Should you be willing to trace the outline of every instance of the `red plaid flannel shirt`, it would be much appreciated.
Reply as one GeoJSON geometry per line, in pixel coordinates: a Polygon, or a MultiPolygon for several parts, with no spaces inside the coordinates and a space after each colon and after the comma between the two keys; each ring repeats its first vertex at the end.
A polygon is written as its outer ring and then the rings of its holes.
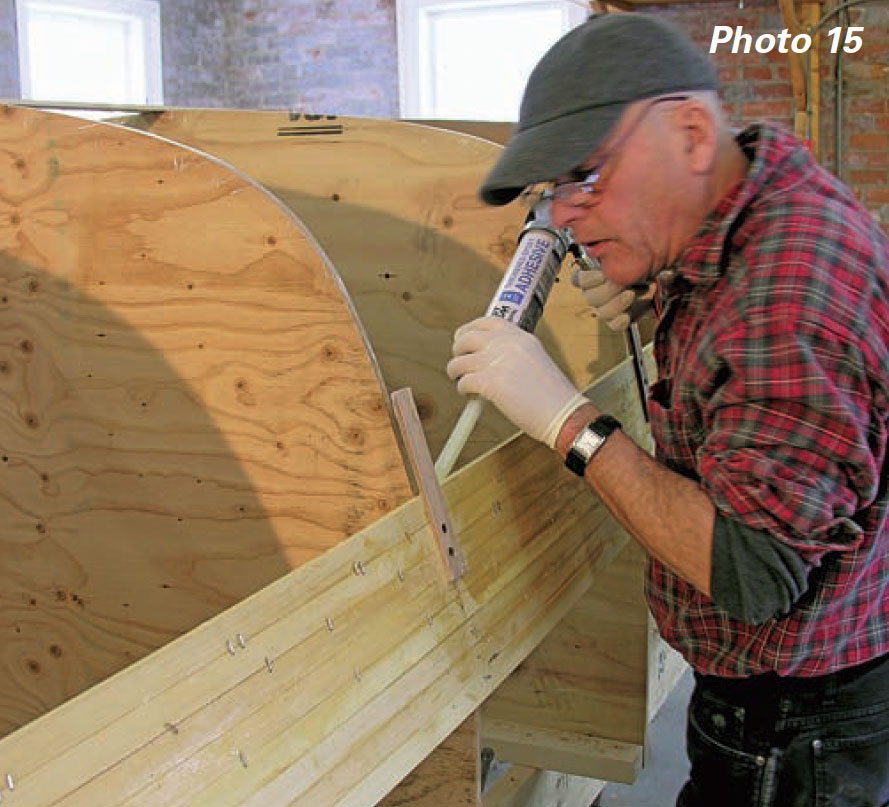
{"type": "Polygon", "coordinates": [[[789,614],[755,626],[738,621],[656,560],[649,561],[647,588],[649,603],[663,636],[700,672],[734,678],[773,671],[783,675],[815,676],[860,663],[889,652],[889,477],[886,452],[889,417],[889,240],[848,190],[817,165],[793,136],[764,124],[746,130],[737,138],[752,161],[747,179],[724,198],[675,266],[675,281],[663,284],[655,347],[659,379],[651,389],[651,420],[659,460],[674,470],[698,481],[719,511],[730,518],[769,533],[793,547],[810,566],[809,589],[789,614]]]}

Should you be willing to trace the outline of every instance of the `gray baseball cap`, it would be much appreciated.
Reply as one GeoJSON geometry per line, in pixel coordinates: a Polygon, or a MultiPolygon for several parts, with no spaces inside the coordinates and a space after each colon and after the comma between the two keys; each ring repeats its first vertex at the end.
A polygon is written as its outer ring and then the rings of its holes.
{"type": "Polygon", "coordinates": [[[500,205],[510,202],[532,183],[549,181],[576,168],[605,139],[627,105],[640,100],[673,93],[717,89],[718,83],[715,69],[709,58],[676,28],[652,14],[632,12],[594,16],[562,37],[541,59],[529,77],[521,103],[518,125],[499,159],[482,184],[480,195],[487,204],[500,205]]]}

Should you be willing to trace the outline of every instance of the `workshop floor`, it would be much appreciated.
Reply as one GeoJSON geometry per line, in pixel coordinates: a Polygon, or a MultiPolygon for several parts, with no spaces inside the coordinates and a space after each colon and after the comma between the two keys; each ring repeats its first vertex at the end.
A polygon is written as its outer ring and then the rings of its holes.
{"type": "Polygon", "coordinates": [[[649,727],[646,765],[633,785],[609,784],[602,792],[595,803],[601,807],[671,807],[687,776],[688,762],[685,750],[685,733],[686,711],[693,686],[693,677],[690,670],[683,675],[649,727]]]}

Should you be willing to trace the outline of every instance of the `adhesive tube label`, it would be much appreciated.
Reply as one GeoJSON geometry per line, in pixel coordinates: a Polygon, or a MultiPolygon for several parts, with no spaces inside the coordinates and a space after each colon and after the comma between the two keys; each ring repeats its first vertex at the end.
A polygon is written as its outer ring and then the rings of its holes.
{"type": "Polygon", "coordinates": [[[564,254],[556,233],[541,229],[530,229],[523,235],[505,275],[486,313],[513,322],[526,331],[533,332],[542,314],[545,303],[557,276],[564,254]]]}

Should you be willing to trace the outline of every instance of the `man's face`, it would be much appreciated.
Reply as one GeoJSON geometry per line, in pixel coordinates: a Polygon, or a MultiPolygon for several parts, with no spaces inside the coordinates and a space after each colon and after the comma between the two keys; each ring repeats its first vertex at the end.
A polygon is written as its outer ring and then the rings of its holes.
{"type": "Polygon", "coordinates": [[[592,257],[598,260],[607,279],[624,286],[647,282],[677,257],[680,249],[682,202],[683,192],[690,191],[681,168],[673,158],[675,146],[661,111],[682,103],[686,97],[672,96],[638,103],[626,111],[602,146],[589,155],[575,171],[556,179],[552,209],[554,225],[570,229],[576,242],[592,257]]]}

